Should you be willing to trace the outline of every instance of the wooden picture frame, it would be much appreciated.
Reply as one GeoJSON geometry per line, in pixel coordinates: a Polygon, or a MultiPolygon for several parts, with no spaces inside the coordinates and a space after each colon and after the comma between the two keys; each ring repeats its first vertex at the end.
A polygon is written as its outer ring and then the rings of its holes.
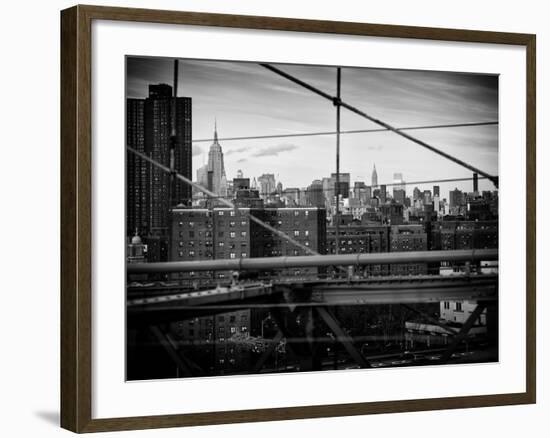
{"type": "Polygon", "coordinates": [[[75,432],[90,432],[281,420],[479,407],[536,403],[536,340],[535,327],[536,263],[535,220],[536,215],[535,98],[535,57],[536,35],[526,34],[341,22],[266,17],[89,6],[79,6],[61,11],[61,426],[75,432]],[[287,31],[462,42],[516,45],[526,47],[526,132],[527,176],[526,297],[526,392],[519,393],[360,403],[167,415],[92,419],[92,274],[91,270],[92,226],[92,158],[91,154],[92,124],[92,104],[91,75],[92,67],[91,32],[93,20],[106,20],[287,31]]]}

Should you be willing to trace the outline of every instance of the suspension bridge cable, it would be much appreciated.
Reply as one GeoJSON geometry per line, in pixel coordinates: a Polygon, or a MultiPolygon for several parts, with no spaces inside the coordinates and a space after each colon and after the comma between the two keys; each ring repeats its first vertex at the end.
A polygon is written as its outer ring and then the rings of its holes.
{"type": "MultiPolygon", "coordinates": [[[[455,182],[466,181],[470,181],[474,178],[470,177],[463,177],[459,178],[451,178],[435,180],[428,180],[418,181],[406,182],[408,181],[400,182],[396,182],[384,184],[379,184],[379,186],[384,185],[387,187],[398,185],[408,185],[440,183],[455,182]]],[[[484,179],[488,179],[488,177],[480,176],[478,180],[484,179]]]]}
{"type": "Polygon", "coordinates": [[[498,177],[489,174],[435,147],[400,130],[387,123],[382,121],[351,105],[334,97],[319,89],[269,64],[261,63],[261,66],[287,79],[292,82],[297,84],[330,101],[341,106],[358,115],[401,136],[442,156],[458,164],[491,180],[496,187],[498,187],[498,177]]]}
{"type": "MultiPolygon", "coordinates": [[[[336,222],[336,241],[339,242],[339,222],[338,218],[340,214],[339,208],[340,200],[340,134],[341,114],[339,102],[340,102],[341,86],[341,70],[338,66],[337,71],[336,85],[337,90],[337,94],[336,98],[338,102],[335,101],[336,105],[336,175],[336,204],[335,215],[337,219],[336,222]]],[[[339,244],[336,247],[336,255],[339,251],[339,244]]]]}
{"type": "MultiPolygon", "coordinates": [[[[285,138],[317,136],[336,135],[337,131],[319,131],[317,132],[281,134],[249,136],[223,137],[217,140],[221,141],[252,140],[285,138]]],[[[395,128],[400,131],[415,130],[441,129],[448,128],[468,127],[485,126],[498,125],[499,121],[485,121],[483,122],[470,122],[450,124],[427,125],[415,126],[410,126],[395,128]]],[[[386,128],[373,128],[371,129],[345,130],[341,130],[339,134],[352,134],[367,133],[386,132],[390,130],[386,128]]],[[[208,143],[213,141],[213,138],[205,138],[201,139],[192,140],[192,143],[208,143]]]]}

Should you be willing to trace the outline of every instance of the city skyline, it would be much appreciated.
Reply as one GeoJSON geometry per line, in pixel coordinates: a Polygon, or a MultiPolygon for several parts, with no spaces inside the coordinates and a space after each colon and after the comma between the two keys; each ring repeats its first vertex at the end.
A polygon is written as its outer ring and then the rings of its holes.
{"type": "MultiPolygon", "coordinates": [[[[230,181],[241,169],[246,177],[256,178],[265,173],[274,173],[285,187],[307,187],[312,181],[334,173],[335,151],[334,136],[303,137],[282,139],[225,141],[224,137],[334,131],[334,108],[315,95],[275,76],[260,66],[252,63],[181,60],[179,96],[193,97],[193,140],[213,138],[215,120],[225,159],[227,177],[230,181]],[[289,107],[298,112],[297,118],[289,107]]],[[[396,126],[460,123],[498,120],[498,78],[493,76],[452,73],[342,68],[342,98],[396,126]],[[365,105],[364,101],[372,101],[373,105],[365,105]]],[[[351,181],[370,182],[372,167],[376,164],[379,184],[392,184],[394,173],[401,173],[405,182],[429,179],[471,177],[471,172],[389,132],[342,135],[340,172],[351,174],[351,181]]],[[[492,174],[498,174],[498,126],[473,127],[415,131],[415,136],[492,174]]],[[[145,97],[149,83],[171,83],[171,60],[160,58],[128,58],[127,97],[145,97]]],[[[335,68],[329,67],[283,65],[281,68],[330,93],[334,92],[335,68]]],[[[342,115],[342,130],[369,129],[375,125],[343,110],[342,115]]],[[[193,143],[193,178],[197,169],[205,164],[209,143],[193,143]]],[[[442,198],[456,187],[464,191],[472,191],[472,181],[440,184],[442,198]]],[[[493,186],[488,180],[479,180],[479,190],[494,190],[493,186]]],[[[406,184],[407,196],[411,196],[414,186],[406,184]]],[[[421,190],[431,189],[432,183],[418,186],[421,190]]]]}
{"type": "Polygon", "coordinates": [[[337,118],[343,130],[373,128],[347,111],[353,104],[395,127],[491,121],[498,118],[496,78],[472,75],[343,68],[344,104],[331,97],[335,68],[303,66],[267,66],[272,72],[257,64],[182,61],[148,60],[139,67],[129,62],[127,113],[126,205],[127,380],[136,380],[282,372],[297,372],[498,361],[498,283],[499,193],[475,172],[457,168],[457,158],[472,163],[482,176],[498,175],[498,128],[491,126],[426,131],[426,136],[441,136],[457,150],[445,149],[416,130],[414,134],[453,155],[442,158],[393,132],[342,135],[338,174],[335,135],[311,136],[312,131],[332,132],[337,118]],[[328,92],[323,101],[301,81],[328,92]],[[284,142],[279,135],[286,132],[307,134],[284,142]],[[243,135],[256,137],[232,142],[223,138],[243,135]],[[468,178],[463,182],[440,182],[453,177],[468,178]],[[177,76],[171,80],[164,75],[171,70],[177,76]],[[383,143],[373,142],[373,136],[383,136],[383,143]]]}

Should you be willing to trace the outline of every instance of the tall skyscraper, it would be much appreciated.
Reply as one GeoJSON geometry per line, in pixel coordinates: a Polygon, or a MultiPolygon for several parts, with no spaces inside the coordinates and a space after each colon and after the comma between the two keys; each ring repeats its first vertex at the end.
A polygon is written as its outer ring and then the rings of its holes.
{"type": "Polygon", "coordinates": [[[350,173],[339,173],[339,187],[336,186],[337,173],[331,173],[331,179],[334,183],[333,191],[332,196],[336,196],[336,193],[338,193],[341,199],[345,199],[349,198],[349,194],[350,188],[351,177],[350,173]]]}
{"type": "Polygon", "coordinates": [[[432,194],[430,190],[424,190],[423,195],[423,201],[424,205],[428,205],[432,204],[432,194]]]}
{"type": "Polygon", "coordinates": [[[393,197],[395,202],[399,203],[404,205],[405,203],[406,193],[404,189],[396,188],[394,186],[393,193],[393,197]]]}
{"type": "Polygon", "coordinates": [[[224,164],[224,158],[221,146],[218,140],[217,126],[215,123],[214,132],[214,140],[209,150],[207,168],[207,186],[209,190],[213,192],[218,196],[224,197],[227,196],[227,179],[224,164]]]}
{"type": "Polygon", "coordinates": [[[463,203],[463,193],[457,188],[453,189],[455,190],[449,192],[449,205],[451,208],[461,206],[463,203]]]}
{"type": "Polygon", "coordinates": [[[478,173],[473,173],[473,190],[474,194],[478,194],[478,173]]]}
{"type": "MultiPolygon", "coordinates": [[[[170,167],[170,147],[172,122],[175,121],[175,129],[176,135],[174,165],[175,170],[188,178],[192,178],[191,113],[191,98],[185,97],[177,97],[173,107],[172,87],[166,84],[149,85],[149,97],[145,99],[144,108],[144,127],[145,153],[154,160],[170,167]],[[176,114],[172,117],[173,108],[175,108],[176,114]]],[[[181,203],[188,204],[191,199],[191,187],[178,179],[171,187],[170,175],[155,166],[149,166],[149,179],[148,185],[150,206],[149,219],[149,231],[153,234],[167,234],[169,223],[169,209],[181,203]]]]}
{"type": "Polygon", "coordinates": [[[321,180],[314,180],[311,184],[307,189],[307,201],[309,206],[318,207],[322,208],[325,204],[325,197],[323,191],[323,186],[321,180]]]}
{"type": "Polygon", "coordinates": [[[322,182],[324,197],[325,197],[327,210],[329,210],[331,205],[332,205],[332,201],[335,195],[335,181],[336,180],[331,177],[323,177],[322,182]]]}
{"type": "MultiPolygon", "coordinates": [[[[148,212],[149,204],[147,203],[148,197],[146,173],[150,166],[136,155],[127,150],[126,166],[127,180],[126,204],[126,211],[127,217],[126,224],[127,228],[126,235],[131,236],[136,232],[143,233],[147,225],[148,212]]],[[[144,99],[127,99],[127,114],[126,141],[129,146],[142,153],[145,153],[144,132],[144,99]]]]}
{"type": "Polygon", "coordinates": [[[376,168],[374,163],[371,179],[371,185],[373,189],[377,188],[378,186],[378,178],[376,168]]]}
{"type": "Polygon", "coordinates": [[[440,200],[439,195],[437,195],[433,197],[434,213],[435,211],[438,215],[439,214],[440,208],[440,200]]]}
{"type": "Polygon", "coordinates": [[[259,189],[260,195],[263,199],[269,197],[272,193],[276,191],[276,182],[274,174],[262,174],[258,179],[259,185],[260,185],[259,189]]]}
{"type": "Polygon", "coordinates": [[[402,173],[394,173],[393,175],[393,179],[394,189],[399,190],[405,190],[405,182],[404,182],[402,173]]]}
{"type": "Polygon", "coordinates": [[[386,203],[387,199],[387,190],[386,185],[381,185],[380,188],[380,200],[381,204],[382,204],[386,203]]]}
{"type": "Polygon", "coordinates": [[[208,184],[208,168],[207,164],[205,164],[197,169],[196,174],[196,179],[197,183],[201,185],[202,187],[207,188],[208,184]]]}
{"type": "MultiPolygon", "coordinates": [[[[192,100],[188,97],[179,97],[174,100],[172,93],[172,87],[166,84],[149,85],[149,96],[145,99],[127,99],[127,144],[165,166],[170,166],[170,156],[172,125],[175,121],[174,170],[188,178],[192,177],[192,122],[192,100]]],[[[127,236],[133,235],[137,229],[139,234],[146,237],[150,235],[167,236],[169,223],[169,208],[179,204],[189,205],[192,196],[191,187],[180,180],[171,181],[171,176],[162,170],[129,153],[127,163],[127,236]]]]}
{"type": "Polygon", "coordinates": [[[353,189],[353,198],[356,199],[362,203],[366,203],[366,184],[362,181],[355,181],[353,189]]]}

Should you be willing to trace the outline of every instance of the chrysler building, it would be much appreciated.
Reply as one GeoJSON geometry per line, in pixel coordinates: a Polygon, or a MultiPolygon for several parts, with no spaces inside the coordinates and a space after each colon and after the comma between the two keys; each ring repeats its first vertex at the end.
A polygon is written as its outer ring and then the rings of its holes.
{"type": "Polygon", "coordinates": [[[374,163],[373,169],[371,181],[371,185],[373,189],[378,187],[378,178],[376,168],[374,163]]]}

